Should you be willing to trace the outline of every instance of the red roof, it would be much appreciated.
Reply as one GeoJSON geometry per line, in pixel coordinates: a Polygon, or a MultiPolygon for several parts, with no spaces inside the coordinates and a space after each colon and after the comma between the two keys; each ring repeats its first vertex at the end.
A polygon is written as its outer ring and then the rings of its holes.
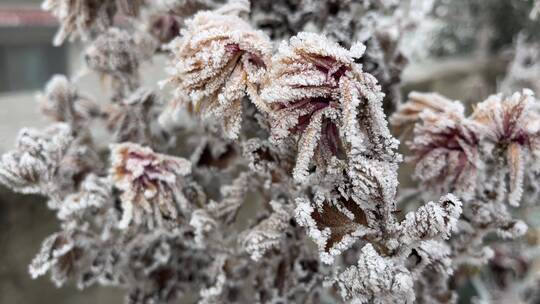
{"type": "Polygon", "coordinates": [[[55,18],[48,12],[44,11],[39,8],[31,7],[15,7],[11,8],[7,7],[0,7],[0,27],[34,26],[40,27],[45,26],[55,26],[58,24],[55,18]]]}

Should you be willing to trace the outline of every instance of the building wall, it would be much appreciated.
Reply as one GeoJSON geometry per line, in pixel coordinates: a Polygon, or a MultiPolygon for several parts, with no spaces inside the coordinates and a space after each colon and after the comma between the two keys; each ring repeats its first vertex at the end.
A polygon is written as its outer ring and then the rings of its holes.
{"type": "Polygon", "coordinates": [[[38,89],[49,79],[51,75],[59,73],[63,74],[67,72],[67,46],[53,47],[50,42],[55,32],[55,28],[17,27],[5,27],[0,29],[0,72],[0,93],[13,92],[29,91],[38,89]]]}

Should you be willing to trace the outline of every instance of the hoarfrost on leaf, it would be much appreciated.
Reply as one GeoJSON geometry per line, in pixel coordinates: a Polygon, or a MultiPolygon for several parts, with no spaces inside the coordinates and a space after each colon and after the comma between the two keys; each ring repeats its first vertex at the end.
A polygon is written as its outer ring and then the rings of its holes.
{"type": "Polygon", "coordinates": [[[263,220],[254,227],[242,233],[239,240],[243,250],[250,254],[251,258],[255,261],[260,260],[267,251],[273,248],[279,248],[285,229],[289,226],[289,221],[291,217],[291,213],[287,206],[283,206],[282,203],[275,201],[271,201],[270,204],[273,210],[269,217],[263,220]]]}
{"type": "Polygon", "coordinates": [[[308,234],[316,243],[319,249],[320,256],[322,261],[329,264],[333,262],[335,257],[347,249],[359,238],[373,232],[368,229],[367,224],[366,216],[361,208],[352,199],[334,202],[324,202],[320,207],[305,198],[299,198],[296,200],[297,206],[295,213],[295,218],[299,225],[307,228],[308,234]]]}
{"type": "Polygon", "coordinates": [[[386,303],[413,303],[415,298],[413,286],[413,278],[407,269],[402,267],[390,258],[383,257],[378,254],[371,244],[367,244],[361,249],[357,266],[351,266],[337,276],[336,281],[338,287],[344,300],[359,303],[377,303],[381,304],[386,303]]]}

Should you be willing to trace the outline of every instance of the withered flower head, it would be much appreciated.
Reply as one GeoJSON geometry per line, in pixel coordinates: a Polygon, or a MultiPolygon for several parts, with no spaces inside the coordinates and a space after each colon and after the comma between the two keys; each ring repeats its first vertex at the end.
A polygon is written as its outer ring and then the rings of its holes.
{"type": "Polygon", "coordinates": [[[119,224],[120,228],[125,228],[134,220],[137,225],[146,221],[151,229],[155,223],[159,226],[163,225],[164,220],[176,221],[180,211],[185,211],[188,203],[182,192],[181,177],[191,173],[191,165],[189,161],[182,158],[169,156],[153,152],[150,148],[131,143],[121,143],[123,144],[112,145],[111,166],[110,176],[115,187],[122,191],[121,199],[123,211],[123,215],[119,224]]]}
{"type": "Polygon", "coordinates": [[[115,12],[115,6],[114,1],[106,0],[82,0],[78,1],[62,0],[45,0],[42,5],[43,9],[52,13],[60,21],[60,27],[54,39],[54,45],[61,45],[68,36],[72,40],[75,38],[80,38],[86,41],[90,36],[92,31],[103,31],[111,25],[115,12]]]}
{"type": "Polygon", "coordinates": [[[100,110],[98,104],[91,100],[79,94],[75,85],[71,82],[63,75],[54,75],[47,84],[43,93],[38,96],[39,104],[43,113],[55,122],[66,122],[73,128],[79,128],[85,126],[90,119],[100,114],[100,110]]]}
{"type": "Polygon", "coordinates": [[[104,31],[112,25],[114,17],[117,11],[125,15],[130,16],[138,15],[143,0],[79,0],[75,1],[69,0],[45,0],[42,4],[43,9],[52,13],[60,22],[60,27],[53,41],[54,45],[61,45],[67,37],[71,40],[78,38],[85,40],[91,37],[94,33],[104,31]]]}
{"type": "Polygon", "coordinates": [[[87,63],[94,69],[108,73],[119,72],[124,72],[129,73],[138,66],[137,57],[135,51],[135,43],[132,36],[126,31],[116,28],[110,28],[108,31],[99,36],[92,43],[86,50],[86,54],[85,55],[87,63]]]}
{"type": "Polygon", "coordinates": [[[518,92],[506,97],[501,94],[493,95],[477,105],[472,115],[472,119],[484,126],[487,139],[497,143],[510,145],[515,144],[531,146],[537,144],[536,139],[540,126],[538,119],[540,116],[538,112],[538,107],[532,91],[524,89],[522,93],[518,92]]]}
{"type": "MultiPolygon", "coordinates": [[[[420,180],[437,191],[441,192],[452,191],[461,195],[469,193],[475,189],[478,163],[478,152],[479,136],[475,127],[474,122],[464,117],[464,110],[462,106],[457,106],[452,103],[439,104],[439,108],[427,107],[417,115],[419,122],[415,125],[413,141],[407,143],[414,155],[411,159],[416,163],[415,174],[420,180]]],[[[422,99],[433,97],[437,100],[441,100],[440,95],[424,94],[422,99]]],[[[418,104],[417,97],[410,102],[418,104]]]]}
{"type": "Polygon", "coordinates": [[[251,101],[261,110],[265,110],[264,105],[259,101],[258,94],[259,86],[265,73],[270,57],[272,47],[270,42],[263,32],[254,30],[247,22],[234,14],[244,11],[249,11],[248,6],[239,6],[244,2],[228,4],[215,11],[207,11],[196,14],[191,20],[186,21],[186,28],[181,31],[181,36],[170,43],[173,57],[170,82],[177,86],[175,96],[181,96],[184,92],[188,94],[195,105],[195,109],[205,116],[215,116],[222,119],[227,137],[236,138],[239,132],[242,116],[242,100],[246,93],[251,97],[251,101]]]}
{"type": "Polygon", "coordinates": [[[531,90],[524,90],[521,93],[517,92],[510,96],[506,97],[500,94],[491,96],[483,102],[478,104],[471,118],[481,125],[487,140],[495,144],[497,150],[506,154],[506,166],[508,166],[510,178],[510,185],[509,202],[513,205],[518,205],[522,192],[522,186],[525,162],[533,156],[536,156],[540,150],[540,118],[538,104],[531,90]]]}
{"type": "Polygon", "coordinates": [[[359,65],[355,64],[355,59],[361,57],[365,48],[362,44],[358,43],[348,50],[318,34],[303,32],[280,45],[278,53],[273,58],[269,84],[262,91],[262,99],[271,106],[270,119],[273,139],[279,141],[291,135],[299,135],[299,153],[294,171],[295,179],[302,181],[306,178],[311,160],[314,156],[318,163],[324,163],[340,153],[342,135],[349,142],[359,143],[366,140],[370,131],[376,133],[387,127],[380,105],[381,93],[376,81],[371,75],[362,72],[359,65]],[[359,107],[375,112],[362,122],[361,127],[368,125],[370,130],[357,130],[360,113],[359,107]]]}
{"type": "Polygon", "coordinates": [[[110,28],[98,36],[85,50],[85,59],[87,64],[91,69],[104,76],[110,77],[113,82],[114,87],[118,89],[120,96],[126,96],[128,92],[134,91],[138,84],[139,80],[138,69],[140,61],[144,58],[144,54],[143,49],[134,36],[124,30],[116,28],[110,28]]]}
{"type": "Polygon", "coordinates": [[[72,131],[68,125],[63,123],[57,123],[43,130],[39,130],[27,128],[22,129],[19,133],[15,149],[4,154],[0,158],[0,183],[5,185],[14,191],[24,193],[38,193],[50,195],[55,198],[54,193],[58,194],[63,182],[59,177],[59,168],[73,140],[72,131]]]}

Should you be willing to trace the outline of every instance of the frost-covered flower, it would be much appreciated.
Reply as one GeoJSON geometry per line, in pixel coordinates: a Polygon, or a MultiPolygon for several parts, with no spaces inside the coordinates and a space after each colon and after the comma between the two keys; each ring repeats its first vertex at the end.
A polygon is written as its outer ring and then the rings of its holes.
{"type": "Polygon", "coordinates": [[[501,94],[491,96],[481,103],[477,105],[471,117],[481,126],[487,140],[494,144],[496,149],[495,153],[501,153],[505,155],[506,163],[509,173],[509,204],[518,206],[522,193],[524,172],[526,163],[533,157],[537,157],[540,150],[540,114],[538,104],[533,94],[530,90],[525,90],[521,93],[517,92],[510,96],[506,97],[501,94]]]}
{"type": "Polygon", "coordinates": [[[268,65],[272,48],[270,41],[262,32],[254,30],[249,24],[236,14],[249,11],[249,5],[243,1],[237,1],[224,6],[217,10],[201,12],[186,22],[186,28],[181,31],[181,36],[173,41],[170,46],[173,55],[170,82],[177,86],[175,90],[177,98],[187,92],[195,106],[195,110],[206,116],[214,116],[222,119],[226,135],[231,138],[237,138],[242,118],[242,100],[247,93],[251,100],[261,111],[265,110],[264,104],[259,101],[259,86],[263,79],[268,65]]]}
{"type": "Polygon", "coordinates": [[[82,128],[92,118],[100,114],[100,110],[98,104],[91,100],[79,94],[75,85],[68,80],[64,75],[54,75],[47,84],[43,93],[38,95],[38,99],[42,112],[52,120],[58,122],[64,122],[68,124],[75,130],[82,128]]]}
{"type": "MultiPolygon", "coordinates": [[[[513,205],[519,201],[522,178],[530,193],[537,190],[540,123],[537,104],[529,92],[506,97],[492,97],[477,107],[472,117],[466,117],[463,104],[438,95],[413,92],[391,119],[400,132],[414,125],[409,144],[421,183],[414,189],[398,189],[401,155],[396,152],[399,143],[390,132],[384,110],[391,113],[400,103],[401,76],[409,49],[426,48],[411,30],[437,5],[434,15],[445,15],[446,9],[462,7],[466,0],[444,1],[422,0],[256,0],[79,0],[46,0],[43,6],[61,21],[55,44],[67,38],[82,38],[87,67],[111,81],[109,98],[94,102],[83,97],[67,77],[55,75],[39,97],[43,114],[58,124],[43,130],[23,129],[15,148],[0,159],[0,182],[19,192],[43,194],[60,221],[60,230],[46,239],[29,269],[33,278],[49,272],[58,286],[74,279],[80,289],[95,283],[128,289],[126,303],[139,304],[197,301],[201,304],[240,303],[455,303],[463,281],[470,281],[470,271],[460,271],[463,264],[483,265],[499,251],[494,243],[508,239],[515,241],[527,233],[527,244],[537,242],[532,203],[525,209],[507,208],[507,192],[513,205]],[[141,87],[138,71],[143,60],[170,50],[169,82],[175,91],[167,107],[161,108],[160,93],[141,87]],[[427,189],[439,191],[441,199],[418,205],[408,200],[434,195],[427,189]],[[273,38],[286,39],[276,51],[273,42],[258,28],[266,31],[273,38]],[[100,122],[106,125],[107,136],[90,129],[100,122]],[[215,119],[203,121],[190,117],[195,112],[215,119]],[[102,157],[111,157],[107,172],[102,157]],[[522,211],[529,213],[521,220],[515,216],[522,211]],[[189,154],[189,161],[176,156],[189,154]]],[[[537,51],[518,52],[502,90],[535,83],[537,51]]],[[[516,245],[526,261],[537,251],[516,245]]],[[[528,287],[511,288],[522,294],[539,294],[528,287]]],[[[513,260],[506,258],[492,264],[499,269],[513,260]]],[[[504,290],[489,294],[514,295],[504,290]]],[[[484,18],[472,22],[482,26],[484,18]]]]}
{"type": "Polygon", "coordinates": [[[517,92],[509,96],[503,96],[502,94],[492,95],[484,101],[476,105],[472,118],[483,125],[485,129],[487,139],[494,142],[505,145],[519,144],[523,146],[526,145],[532,148],[537,148],[537,136],[540,125],[538,121],[538,106],[532,91],[528,90],[523,90],[523,92],[517,92]]]}
{"type": "Polygon", "coordinates": [[[372,76],[361,71],[355,60],[363,55],[365,47],[360,43],[353,45],[349,51],[319,34],[303,32],[280,45],[278,54],[273,57],[269,83],[262,91],[262,97],[271,107],[270,120],[273,139],[278,141],[293,135],[299,135],[299,153],[296,166],[293,173],[296,180],[305,181],[313,157],[320,164],[324,164],[334,156],[338,157],[343,153],[342,138],[357,142],[362,141],[362,133],[367,137],[368,128],[377,133],[381,123],[377,119],[384,119],[380,105],[381,93],[376,81],[372,76]],[[360,127],[366,127],[363,131],[350,129],[358,127],[356,121],[363,110],[357,110],[358,107],[381,112],[373,115],[362,122],[360,127]],[[354,125],[348,124],[347,120],[354,125]]]}
{"type": "Polygon", "coordinates": [[[150,148],[131,143],[124,143],[111,146],[111,166],[110,175],[115,187],[122,191],[121,199],[123,212],[119,227],[126,228],[133,220],[137,225],[146,222],[151,228],[155,225],[162,226],[165,220],[176,222],[179,214],[188,210],[189,203],[182,192],[181,179],[192,171],[190,162],[182,158],[169,156],[153,152],[150,148]]]}
{"type": "Polygon", "coordinates": [[[75,1],[69,0],[45,0],[42,4],[43,9],[52,13],[60,21],[60,27],[53,41],[54,45],[61,45],[67,37],[73,41],[76,37],[87,41],[94,33],[105,31],[108,27],[112,25],[115,14],[118,11],[125,15],[132,16],[138,15],[143,0],[79,0],[75,1]]]}
{"type": "Polygon", "coordinates": [[[55,17],[59,19],[61,25],[54,39],[54,45],[61,45],[68,36],[70,40],[81,37],[84,41],[88,39],[92,31],[103,31],[111,25],[115,10],[114,1],[108,0],[82,0],[78,1],[64,0],[45,0],[42,4],[43,9],[51,12],[55,17]]]}
{"type": "Polygon", "coordinates": [[[258,0],[252,2],[252,12],[250,16],[252,23],[264,30],[274,39],[287,39],[303,31],[320,33],[348,48],[358,40],[367,46],[366,54],[358,60],[363,66],[363,70],[375,76],[382,87],[384,94],[384,105],[385,111],[393,111],[401,101],[400,87],[401,83],[401,75],[408,62],[408,56],[412,54],[411,49],[422,49],[426,46],[419,42],[418,36],[422,37],[426,35],[410,35],[411,32],[415,32],[418,24],[431,23],[426,21],[426,16],[431,10],[435,1],[427,0],[396,0],[368,1],[333,0],[325,1],[300,0],[258,0]]]}
{"type": "Polygon", "coordinates": [[[23,193],[37,193],[49,195],[57,199],[61,186],[64,181],[59,177],[59,167],[73,139],[71,128],[66,124],[58,123],[44,130],[26,129],[21,130],[17,139],[17,144],[15,149],[2,155],[0,163],[0,182],[15,191],[23,193]]]}
{"type": "Polygon", "coordinates": [[[478,148],[480,137],[478,129],[473,122],[464,116],[464,107],[457,102],[452,102],[437,94],[425,94],[413,93],[409,102],[402,106],[398,112],[393,116],[394,122],[399,125],[419,119],[414,128],[413,139],[408,144],[414,155],[411,159],[415,164],[415,176],[438,192],[453,191],[461,195],[472,194],[476,186],[477,168],[479,164],[478,148]]]}
{"type": "Polygon", "coordinates": [[[125,97],[130,92],[134,91],[137,87],[139,83],[139,79],[138,68],[141,60],[145,58],[145,52],[141,41],[137,41],[134,36],[125,30],[117,28],[110,28],[98,36],[85,50],[85,59],[88,66],[95,71],[103,75],[110,76],[115,89],[115,94],[120,97],[125,97]]]}

